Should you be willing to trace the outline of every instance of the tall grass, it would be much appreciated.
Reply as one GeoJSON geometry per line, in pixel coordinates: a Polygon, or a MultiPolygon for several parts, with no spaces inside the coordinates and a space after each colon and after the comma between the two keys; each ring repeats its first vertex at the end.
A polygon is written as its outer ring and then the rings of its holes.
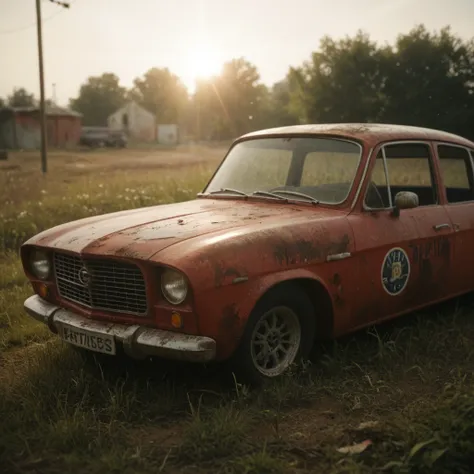
{"type": "Polygon", "coordinates": [[[107,175],[100,174],[81,177],[76,181],[69,183],[60,182],[56,176],[40,177],[43,181],[39,198],[29,199],[27,185],[22,179],[12,179],[8,185],[10,195],[23,194],[25,198],[20,202],[6,200],[0,212],[0,251],[15,250],[29,237],[43,230],[59,224],[80,218],[122,210],[162,204],[192,199],[202,190],[213,169],[209,166],[196,165],[187,169],[185,173],[177,170],[167,171],[166,179],[160,178],[159,173],[144,172],[139,170],[133,173],[122,172],[118,171],[107,175]]]}
{"type": "Polygon", "coordinates": [[[471,307],[466,303],[458,313],[450,304],[435,314],[426,312],[416,317],[406,317],[374,330],[369,330],[317,349],[312,358],[312,363],[257,391],[250,391],[236,383],[224,369],[154,361],[117,363],[116,359],[92,361],[54,339],[39,345],[31,344],[20,350],[3,352],[0,378],[0,466],[8,466],[7,472],[22,472],[33,469],[40,459],[42,472],[77,471],[98,472],[111,469],[134,472],[179,472],[187,466],[195,472],[328,472],[401,472],[468,472],[474,451],[473,438],[474,380],[472,374],[474,330],[471,307]],[[339,454],[337,448],[361,442],[368,438],[374,443],[364,454],[351,456],[339,454]]]}

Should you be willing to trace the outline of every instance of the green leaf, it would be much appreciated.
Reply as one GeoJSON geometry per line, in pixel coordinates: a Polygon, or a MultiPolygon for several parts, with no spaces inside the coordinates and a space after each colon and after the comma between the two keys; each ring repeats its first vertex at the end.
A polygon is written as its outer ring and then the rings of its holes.
{"type": "Polygon", "coordinates": [[[437,441],[436,437],[431,439],[423,442],[421,442],[416,444],[410,451],[407,461],[411,460],[417,453],[425,447],[437,441]]]}
{"type": "Polygon", "coordinates": [[[438,449],[433,451],[429,453],[428,458],[430,467],[434,465],[448,450],[448,448],[443,448],[445,449],[438,449]]]}

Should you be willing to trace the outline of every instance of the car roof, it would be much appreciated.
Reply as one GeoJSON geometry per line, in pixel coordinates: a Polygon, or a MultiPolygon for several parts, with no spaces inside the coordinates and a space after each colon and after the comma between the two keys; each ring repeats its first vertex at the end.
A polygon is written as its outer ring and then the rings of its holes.
{"type": "Polygon", "coordinates": [[[434,129],[403,125],[372,123],[334,123],[332,124],[314,124],[287,126],[256,131],[244,135],[238,139],[258,138],[269,137],[295,135],[322,135],[355,139],[366,143],[370,145],[374,145],[379,142],[397,140],[427,140],[449,142],[472,148],[474,148],[474,142],[454,134],[434,129]]]}

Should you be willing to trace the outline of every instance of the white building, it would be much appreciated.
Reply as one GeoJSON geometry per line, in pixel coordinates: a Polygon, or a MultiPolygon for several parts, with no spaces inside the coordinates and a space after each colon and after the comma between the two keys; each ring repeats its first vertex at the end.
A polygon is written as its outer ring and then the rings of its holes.
{"type": "Polygon", "coordinates": [[[179,141],[179,132],[177,124],[159,124],[157,127],[157,137],[158,143],[166,145],[177,145],[179,141]]]}
{"type": "Polygon", "coordinates": [[[107,120],[109,128],[116,130],[123,130],[127,133],[129,137],[142,141],[152,142],[157,140],[156,131],[156,120],[154,115],[144,108],[139,105],[136,102],[132,101],[109,116],[107,120]]]}

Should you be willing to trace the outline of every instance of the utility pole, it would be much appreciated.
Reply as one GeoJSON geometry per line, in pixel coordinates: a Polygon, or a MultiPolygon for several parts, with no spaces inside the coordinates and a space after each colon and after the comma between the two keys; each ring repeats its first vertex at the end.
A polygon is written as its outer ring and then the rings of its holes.
{"type": "Polygon", "coordinates": [[[39,70],[40,90],[40,119],[41,141],[41,168],[44,175],[47,171],[47,154],[46,131],[45,95],[44,88],[43,52],[42,45],[42,35],[41,12],[41,0],[36,0],[37,29],[38,41],[39,70]]]}
{"type": "MultiPolygon", "coordinates": [[[[42,31],[41,8],[41,0],[36,0],[37,31],[38,43],[39,70],[40,90],[40,119],[41,141],[41,167],[43,174],[47,173],[47,157],[46,124],[45,99],[44,82],[43,54],[42,39],[42,31]]],[[[65,8],[69,8],[70,4],[57,0],[49,0],[53,3],[55,3],[65,8]]]]}
{"type": "Polygon", "coordinates": [[[52,86],[52,100],[53,104],[56,104],[56,83],[53,83],[52,86]]]}

